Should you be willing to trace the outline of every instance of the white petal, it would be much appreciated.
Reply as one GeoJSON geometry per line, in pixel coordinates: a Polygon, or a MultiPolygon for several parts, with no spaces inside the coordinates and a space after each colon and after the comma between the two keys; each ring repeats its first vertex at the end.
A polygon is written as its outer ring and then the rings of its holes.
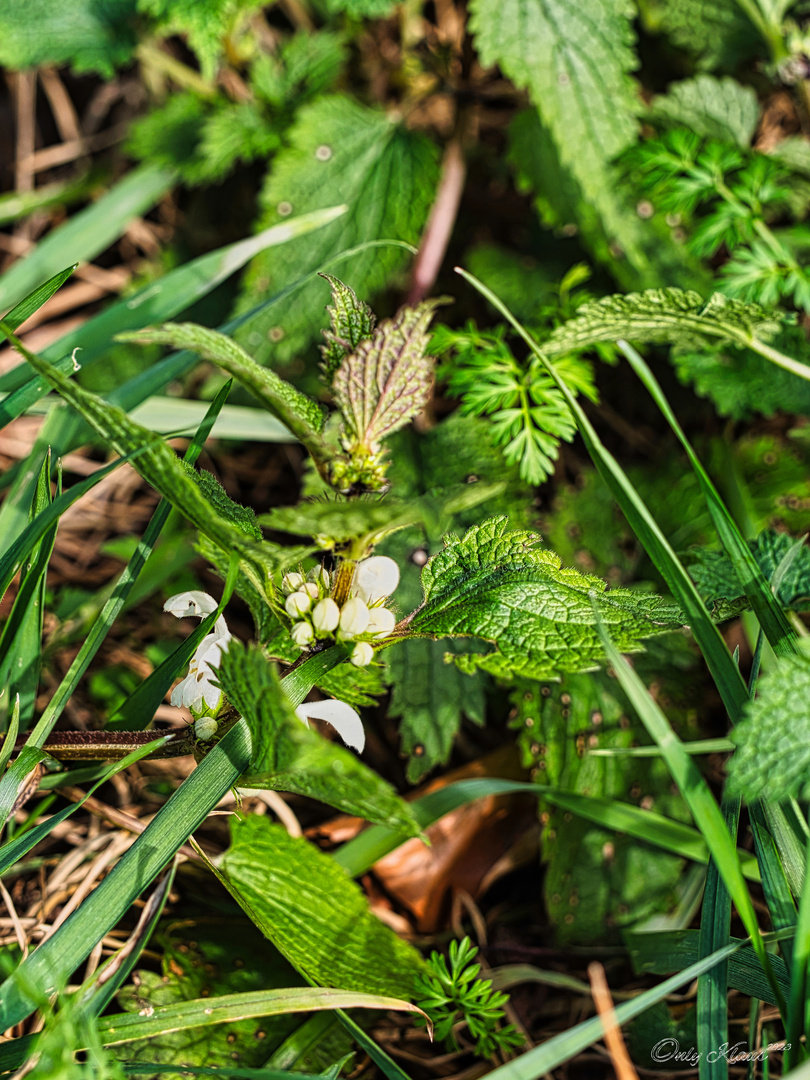
{"type": "Polygon", "coordinates": [[[357,597],[351,597],[343,606],[341,610],[339,624],[342,634],[346,637],[354,637],[365,632],[369,622],[370,616],[369,610],[365,603],[357,597]]]}
{"type": "Polygon", "coordinates": [[[306,703],[296,708],[296,715],[306,724],[306,717],[323,720],[332,725],[346,744],[361,753],[365,743],[365,732],[359,715],[349,704],[333,699],[316,702],[306,703]]]}
{"type": "Polygon", "coordinates": [[[398,586],[400,576],[399,567],[393,559],[385,556],[373,556],[360,562],[356,569],[352,585],[352,593],[369,604],[392,594],[398,586]]]}
{"type": "Polygon", "coordinates": [[[370,620],[367,628],[367,632],[375,634],[378,638],[387,636],[394,630],[396,623],[396,618],[393,612],[383,607],[374,607],[370,609],[370,620]]]}
{"type": "Polygon", "coordinates": [[[200,684],[202,693],[201,697],[209,708],[215,709],[219,703],[222,695],[222,691],[205,678],[200,684]]]}
{"type": "Polygon", "coordinates": [[[190,616],[203,617],[214,612],[218,606],[217,602],[210,594],[197,590],[191,590],[171,597],[164,603],[164,611],[169,612],[179,618],[190,616]]]}

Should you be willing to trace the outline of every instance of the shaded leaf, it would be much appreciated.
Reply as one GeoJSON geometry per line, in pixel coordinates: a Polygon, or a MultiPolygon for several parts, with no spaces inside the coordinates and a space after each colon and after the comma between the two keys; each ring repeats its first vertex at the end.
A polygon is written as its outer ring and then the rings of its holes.
{"type": "MultiPolygon", "coordinates": [[[[713,604],[719,601],[735,601],[744,598],[744,591],[735,572],[730,559],[724,552],[703,549],[695,551],[697,561],[689,567],[689,572],[705,599],[713,604]]],[[[785,607],[805,611],[810,600],[810,549],[803,545],[785,573],[776,593],[779,602],[785,607]]],[[[766,580],[770,582],[784,557],[796,541],[787,534],[768,529],[749,542],[749,546],[766,580]]]]}
{"type": "Polygon", "coordinates": [[[646,110],[646,116],[653,120],[688,128],[698,135],[733,143],[745,148],[749,147],[758,121],[759,107],[757,96],[753,89],[742,85],[730,77],[718,78],[704,73],[695,77],[671,84],[665,94],[657,95],[646,110]]]}
{"type": "Polygon", "coordinates": [[[328,282],[332,291],[332,306],[327,307],[331,323],[330,329],[322,331],[326,344],[321,346],[324,372],[327,383],[331,385],[334,374],[345,358],[356,349],[362,340],[371,337],[377,318],[365,302],[359,300],[353,290],[337,278],[327,274],[320,274],[328,282]]]}
{"type": "Polygon", "coordinates": [[[371,914],[364,894],[335,861],[303,838],[291,838],[283,827],[271,823],[267,818],[254,816],[241,821],[231,820],[232,845],[222,858],[221,868],[240,902],[244,901],[257,925],[299,971],[320,985],[338,986],[351,990],[389,994],[408,999],[414,996],[416,978],[425,968],[419,953],[371,914]]]}

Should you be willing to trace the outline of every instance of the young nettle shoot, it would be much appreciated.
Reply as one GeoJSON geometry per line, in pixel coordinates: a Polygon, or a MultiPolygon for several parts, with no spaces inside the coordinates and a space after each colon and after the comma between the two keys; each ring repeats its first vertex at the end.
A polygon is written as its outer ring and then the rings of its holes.
{"type": "Polygon", "coordinates": [[[306,577],[300,573],[287,573],[282,580],[282,591],[286,594],[285,611],[292,621],[291,638],[297,646],[305,650],[317,641],[356,642],[349,659],[357,667],[367,666],[373,659],[373,642],[391,634],[396,624],[396,615],[383,605],[399,584],[399,569],[395,561],[385,556],[373,556],[357,563],[346,598],[340,596],[339,571],[332,575],[321,567],[314,568],[306,577]]]}

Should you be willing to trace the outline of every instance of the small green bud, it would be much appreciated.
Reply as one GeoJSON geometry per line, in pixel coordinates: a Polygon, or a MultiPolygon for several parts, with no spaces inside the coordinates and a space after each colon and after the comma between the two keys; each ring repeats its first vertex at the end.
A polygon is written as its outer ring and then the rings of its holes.
{"type": "Polygon", "coordinates": [[[211,717],[203,716],[194,723],[194,731],[196,736],[200,741],[207,742],[211,740],[216,733],[218,726],[217,721],[211,717]]]}

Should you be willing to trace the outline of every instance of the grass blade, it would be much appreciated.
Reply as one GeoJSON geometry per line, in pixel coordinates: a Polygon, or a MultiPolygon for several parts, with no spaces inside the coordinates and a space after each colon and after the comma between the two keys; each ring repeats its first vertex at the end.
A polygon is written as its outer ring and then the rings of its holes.
{"type": "Polygon", "coordinates": [[[0,279],[0,309],[13,306],[45,280],[51,278],[69,264],[91,260],[120,237],[133,220],[152,207],[170,188],[177,179],[172,172],[154,165],[144,165],[134,169],[101,198],[47,235],[28,256],[15,263],[0,279]]]}
{"type": "Polygon", "coordinates": [[[0,341],[4,340],[8,333],[13,332],[52,297],[61,286],[74,272],[79,263],[74,263],[56,274],[48,280],[36,288],[5,315],[0,323],[0,341]]]}
{"type": "Polygon", "coordinates": [[[249,764],[251,747],[248,726],[242,720],[233,726],[211,750],[187,780],[183,782],[109,874],[58,930],[32,953],[0,987],[0,1026],[4,1030],[28,1017],[54,989],[65,985],[73,972],[87,957],[96,943],[115,926],[134,900],[160,872],[222,797],[238,780],[249,764]]]}

